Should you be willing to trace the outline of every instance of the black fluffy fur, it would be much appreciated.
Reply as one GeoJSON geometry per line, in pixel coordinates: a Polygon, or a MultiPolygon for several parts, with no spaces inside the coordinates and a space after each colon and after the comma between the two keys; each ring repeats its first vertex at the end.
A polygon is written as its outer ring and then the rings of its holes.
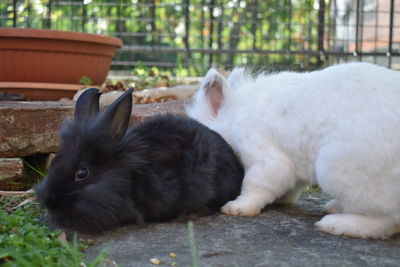
{"type": "Polygon", "coordinates": [[[133,223],[142,224],[146,222],[165,221],[193,213],[208,214],[216,211],[227,202],[236,198],[239,194],[244,172],[242,165],[233,151],[220,135],[197,122],[188,118],[169,114],[154,117],[127,129],[131,111],[131,91],[128,91],[103,112],[98,113],[98,90],[89,88],[77,101],[75,120],[64,126],[61,132],[61,143],[59,151],[52,163],[47,177],[35,187],[37,197],[42,206],[46,208],[58,224],[82,232],[101,232],[123,224],[133,223]],[[76,173],[81,169],[86,169],[90,172],[86,179],[75,181],[76,173]]]}

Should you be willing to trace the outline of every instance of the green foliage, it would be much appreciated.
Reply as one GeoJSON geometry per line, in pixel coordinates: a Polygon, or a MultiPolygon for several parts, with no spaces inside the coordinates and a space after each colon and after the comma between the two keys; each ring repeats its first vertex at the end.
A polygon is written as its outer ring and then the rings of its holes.
{"type": "Polygon", "coordinates": [[[91,262],[86,260],[82,252],[83,247],[79,245],[75,237],[71,244],[57,239],[60,231],[49,230],[46,226],[41,223],[37,217],[37,211],[31,208],[27,209],[19,209],[12,213],[7,213],[0,210],[0,263],[3,266],[64,266],[96,266],[103,262],[105,257],[104,253],[100,253],[95,260],[91,262]]]}
{"type": "Polygon", "coordinates": [[[82,76],[79,81],[79,84],[86,85],[84,86],[89,86],[93,84],[92,80],[88,77],[86,76],[82,76]]]}
{"type": "Polygon", "coordinates": [[[188,76],[189,71],[181,67],[174,70],[176,71],[165,70],[155,67],[150,67],[146,66],[141,62],[139,62],[132,71],[132,75],[134,76],[132,81],[135,83],[135,90],[142,90],[148,88],[163,87],[161,86],[168,87],[173,86],[182,82],[183,78],[188,76]]]}
{"type": "Polygon", "coordinates": [[[321,193],[321,189],[316,185],[310,185],[306,187],[305,188],[303,191],[303,192],[308,193],[321,193]]]}
{"type": "MultiPolygon", "coordinates": [[[[314,6],[314,0],[301,0],[295,1],[285,0],[265,1],[245,0],[241,1],[233,0],[206,1],[202,0],[183,1],[179,0],[156,0],[152,2],[145,0],[121,0],[115,1],[93,0],[73,0],[69,1],[51,0],[51,7],[48,0],[18,0],[16,27],[48,28],[62,30],[78,31],[116,36],[122,39],[125,47],[117,52],[113,60],[124,64],[112,65],[114,69],[130,69],[139,62],[165,62],[174,67],[158,67],[171,70],[182,75],[196,75],[203,74],[211,64],[220,67],[242,64],[262,65],[279,64],[301,64],[312,67],[317,63],[317,57],[292,54],[290,51],[318,51],[318,11],[314,6]],[[242,53],[213,53],[189,52],[185,48],[203,50],[240,50],[242,53]],[[155,52],[137,52],[135,47],[156,47],[155,52]],[[157,48],[173,50],[171,52],[157,53],[157,48]],[[253,50],[271,51],[269,53],[254,53],[253,50]],[[288,52],[287,54],[275,53],[273,51],[288,52]]],[[[0,6],[0,26],[13,26],[13,9],[12,1],[1,1],[0,6]]]]}
{"type": "Polygon", "coordinates": [[[148,85],[148,80],[150,68],[144,66],[143,63],[139,62],[132,71],[132,75],[134,75],[135,89],[136,90],[141,90],[147,87],[148,85]]]}

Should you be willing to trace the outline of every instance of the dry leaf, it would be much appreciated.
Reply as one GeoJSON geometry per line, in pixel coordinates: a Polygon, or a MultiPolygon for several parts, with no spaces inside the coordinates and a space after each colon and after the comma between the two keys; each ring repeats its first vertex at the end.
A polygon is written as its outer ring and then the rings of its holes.
{"type": "Polygon", "coordinates": [[[172,252],[168,255],[172,258],[176,258],[177,254],[176,256],[176,253],[172,252]]]}
{"type": "Polygon", "coordinates": [[[160,259],[156,258],[151,258],[150,261],[152,264],[159,265],[161,263],[160,259]]]}
{"type": "Polygon", "coordinates": [[[57,239],[63,243],[68,243],[66,234],[65,232],[61,232],[57,237],[57,239]]]}

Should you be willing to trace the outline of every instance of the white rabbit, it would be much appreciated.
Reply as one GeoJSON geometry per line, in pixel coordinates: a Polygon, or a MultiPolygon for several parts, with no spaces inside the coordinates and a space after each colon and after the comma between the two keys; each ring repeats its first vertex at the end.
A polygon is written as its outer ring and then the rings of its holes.
{"type": "Polygon", "coordinates": [[[334,199],[326,205],[325,210],[329,213],[337,213],[324,216],[316,225],[318,230],[332,234],[363,238],[388,238],[400,230],[400,73],[368,63],[351,63],[329,67],[323,70],[306,73],[285,72],[270,74],[260,74],[254,78],[247,74],[243,68],[234,69],[227,79],[213,69],[209,70],[187,111],[189,116],[196,119],[222,135],[239,155],[245,167],[245,174],[240,195],[236,200],[228,202],[222,209],[225,214],[245,216],[256,216],[266,205],[276,202],[290,203],[296,200],[303,187],[307,184],[317,184],[334,199]]]}

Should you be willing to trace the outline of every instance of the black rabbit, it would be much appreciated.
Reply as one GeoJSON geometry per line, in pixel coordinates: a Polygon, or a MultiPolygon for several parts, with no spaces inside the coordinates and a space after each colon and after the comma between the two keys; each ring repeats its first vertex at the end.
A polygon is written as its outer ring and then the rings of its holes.
{"type": "Polygon", "coordinates": [[[193,213],[208,214],[219,210],[221,206],[239,195],[244,172],[242,165],[233,151],[220,135],[192,119],[169,114],[156,116],[128,129],[132,106],[132,89],[127,91],[104,111],[99,112],[99,90],[90,87],[81,95],[76,104],[74,121],[66,124],[60,132],[61,142],[59,151],[51,164],[47,177],[35,187],[39,203],[48,210],[51,216],[59,225],[82,232],[101,232],[123,224],[133,223],[142,224],[146,222],[164,221],[193,213]]]}

